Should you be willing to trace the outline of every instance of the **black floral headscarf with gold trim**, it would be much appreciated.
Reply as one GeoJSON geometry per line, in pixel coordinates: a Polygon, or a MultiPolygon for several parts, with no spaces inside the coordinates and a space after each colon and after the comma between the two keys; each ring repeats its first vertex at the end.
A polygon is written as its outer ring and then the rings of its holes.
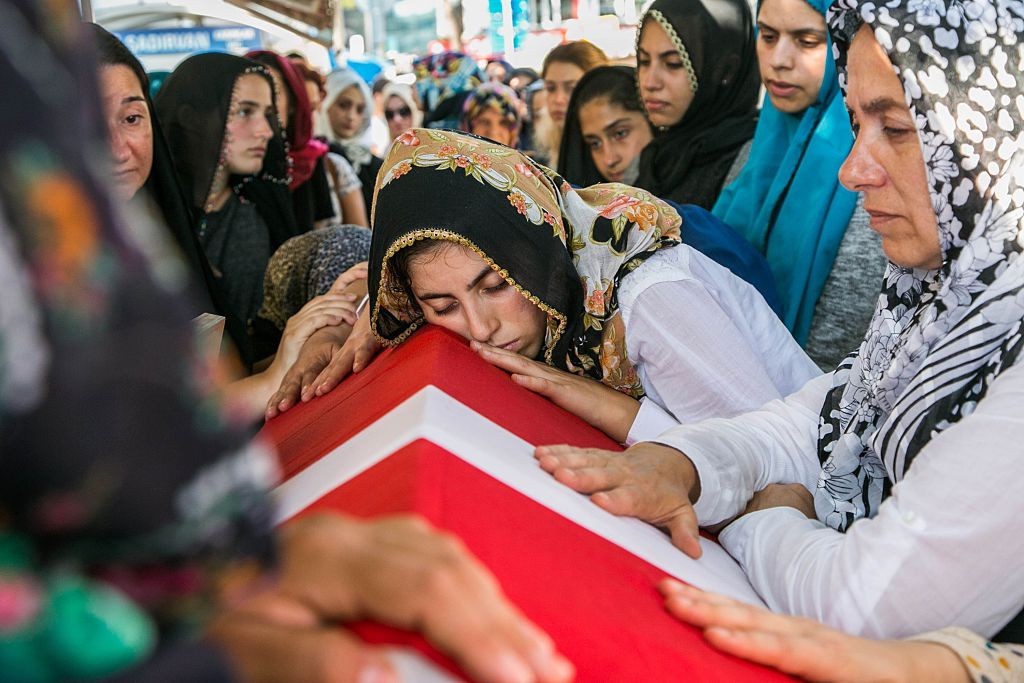
{"type": "Polygon", "coordinates": [[[627,358],[622,320],[618,310],[617,289],[621,279],[661,248],[679,245],[681,218],[676,211],[647,192],[618,184],[604,184],[576,191],[565,181],[519,152],[475,136],[451,131],[412,129],[395,140],[386,157],[375,188],[369,284],[372,329],[382,344],[397,346],[424,322],[418,305],[409,299],[407,283],[397,282],[388,263],[399,250],[426,239],[454,242],[472,250],[549,317],[542,360],[553,366],[593,378],[638,398],[643,395],[642,385],[627,358]]]}

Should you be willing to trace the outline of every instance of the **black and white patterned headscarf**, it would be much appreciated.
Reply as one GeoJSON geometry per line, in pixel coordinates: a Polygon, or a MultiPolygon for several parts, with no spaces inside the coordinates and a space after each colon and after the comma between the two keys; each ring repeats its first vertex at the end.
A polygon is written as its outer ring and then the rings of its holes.
{"type": "Polygon", "coordinates": [[[918,131],[938,226],[943,262],[939,270],[912,270],[890,263],[873,319],[858,352],[841,363],[819,419],[819,453],[822,469],[814,499],[819,519],[842,531],[859,518],[873,516],[893,484],[901,480],[916,455],[934,436],[972,412],[997,375],[1021,357],[1024,308],[1024,146],[1024,45],[1024,3],[1020,0],[895,0],[887,3],[856,0],[837,0],[828,16],[841,83],[845,93],[847,52],[856,30],[867,23],[894,66],[918,131]]]}

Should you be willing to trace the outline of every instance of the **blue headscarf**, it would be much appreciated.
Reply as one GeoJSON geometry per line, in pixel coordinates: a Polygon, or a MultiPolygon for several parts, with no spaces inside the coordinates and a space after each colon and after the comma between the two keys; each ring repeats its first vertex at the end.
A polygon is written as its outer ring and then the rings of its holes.
{"type": "MultiPolygon", "coordinates": [[[[736,180],[724,189],[713,208],[713,213],[742,234],[765,255],[775,278],[783,309],[783,320],[799,343],[806,343],[816,303],[831,271],[840,244],[856,205],[856,194],[845,189],[839,184],[838,171],[853,145],[851,126],[840,90],[830,42],[822,85],[816,103],[798,115],[779,112],[766,97],[760,115],[748,160],[736,180]]],[[[809,5],[824,16],[831,0],[807,0],[809,5]]]]}

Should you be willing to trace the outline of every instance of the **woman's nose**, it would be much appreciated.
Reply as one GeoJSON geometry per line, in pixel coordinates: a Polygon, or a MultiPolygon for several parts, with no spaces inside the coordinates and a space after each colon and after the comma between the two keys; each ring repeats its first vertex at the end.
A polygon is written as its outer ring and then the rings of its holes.
{"type": "Polygon", "coordinates": [[[488,343],[493,340],[494,333],[499,326],[497,317],[489,314],[487,311],[471,306],[464,306],[469,334],[472,339],[484,343],[488,343]]]}
{"type": "Polygon", "coordinates": [[[874,157],[867,143],[859,136],[839,171],[839,180],[844,187],[851,191],[860,191],[884,185],[887,175],[885,169],[874,157]]]}
{"type": "Polygon", "coordinates": [[[641,89],[645,91],[655,91],[661,88],[661,80],[660,75],[654,65],[649,65],[638,72],[641,89]]]}

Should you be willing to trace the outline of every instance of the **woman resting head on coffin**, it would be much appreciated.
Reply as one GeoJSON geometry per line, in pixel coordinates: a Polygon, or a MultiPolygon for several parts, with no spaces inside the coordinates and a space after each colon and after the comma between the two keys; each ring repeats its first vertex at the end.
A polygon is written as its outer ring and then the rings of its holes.
{"type": "MultiPolygon", "coordinates": [[[[661,406],[682,422],[713,416],[733,415],[773,397],[784,396],[817,372],[755,288],[679,240],[680,214],[646,192],[614,183],[579,190],[518,152],[466,134],[414,128],[392,144],[378,180],[370,261],[369,322],[364,315],[356,325],[388,346],[398,345],[424,323],[442,326],[470,340],[485,359],[511,372],[516,383],[548,397],[621,442],[660,430],[665,422],[647,423],[641,401],[661,406]]],[[[328,391],[345,354],[341,351],[321,381],[308,383],[312,390],[328,391]]],[[[357,331],[355,345],[366,337],[357,331]]]]}

